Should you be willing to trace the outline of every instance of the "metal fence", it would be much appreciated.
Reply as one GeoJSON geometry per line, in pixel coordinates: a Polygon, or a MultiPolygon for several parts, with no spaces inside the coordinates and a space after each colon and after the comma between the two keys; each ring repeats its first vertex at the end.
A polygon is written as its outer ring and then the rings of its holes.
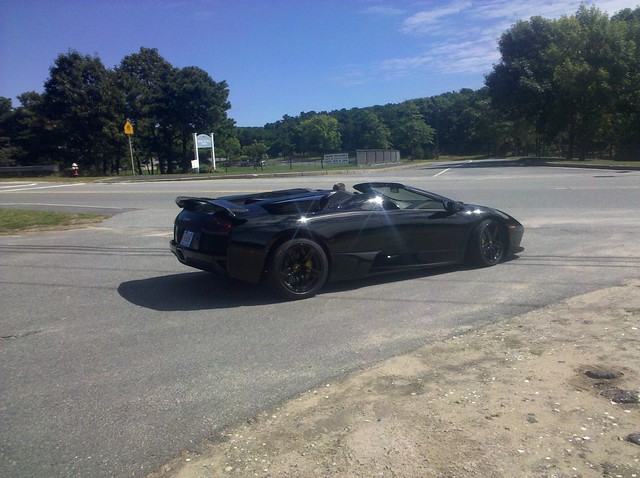
{"type": "Polygon", "coordinates": [[[6,166],[0,167],[0,176],[8,177],[12,177],[26,175],[26,176],[33,175],[38,175],[55,174],[59,172],[59,165],[36,165],[34,166],[6,166]]]}

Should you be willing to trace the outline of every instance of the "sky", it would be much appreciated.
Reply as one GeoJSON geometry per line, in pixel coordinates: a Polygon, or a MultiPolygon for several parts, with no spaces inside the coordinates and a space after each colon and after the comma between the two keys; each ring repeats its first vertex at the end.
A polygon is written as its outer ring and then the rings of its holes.
{"type": "MultiPolygon", "coordinates": [[[[500,36],[515,23],[538,15],[549,19],[575,14],[582,2],[571,0],[268,0],[2,0],[0,19],[0,96],[11,98],[18,107],[17,95],[29,91],[43,92],[50,69],[58,55],[74,50],[84,55],[98,56],[107,68],[115,68],[125,56],[139,51],[141,47],[157,49],[160,55],[175,67],[197,66],[204,69],[215,82],[227,81],[231,108],[227,114],[240,126],[262,126],[302,112],[339,110],[397,103],[410,99],[428,97],[465,88],[477,89],[483,86],[485,76],[500,59],[497,43],[500,36]]],[[[637,8],[640,0],[587,0],[584,5],[594,5],[610,16],[625,8],[637,8]]]]}

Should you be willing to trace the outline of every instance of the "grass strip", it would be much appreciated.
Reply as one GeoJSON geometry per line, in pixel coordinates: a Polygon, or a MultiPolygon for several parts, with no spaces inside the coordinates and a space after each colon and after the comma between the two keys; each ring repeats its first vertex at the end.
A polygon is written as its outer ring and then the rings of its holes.
{"type": "Polygon", "coordinates": [[[101,221],[108,217],[104,215],[88,214],[78,214],[50,211],[28,210],[5,208],[0,208],[0,234],[4,234],[28,231],[49,230],[64,229],[79,226],[93,224],[101,221]]]}

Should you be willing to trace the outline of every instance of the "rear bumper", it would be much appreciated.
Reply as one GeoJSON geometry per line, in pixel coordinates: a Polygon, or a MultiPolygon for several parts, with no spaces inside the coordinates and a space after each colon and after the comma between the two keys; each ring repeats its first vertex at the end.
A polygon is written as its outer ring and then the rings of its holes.
{"type": "Polygon", "coordinates": [[[170,250],[182,264],[198,269],[208,271],[215,272],[226,276],[226,270],[220,262],[220,258],[211,255],[205,254],[189,249],[183,247],[177,244],[175,240],[170,240],[170,250]]]}

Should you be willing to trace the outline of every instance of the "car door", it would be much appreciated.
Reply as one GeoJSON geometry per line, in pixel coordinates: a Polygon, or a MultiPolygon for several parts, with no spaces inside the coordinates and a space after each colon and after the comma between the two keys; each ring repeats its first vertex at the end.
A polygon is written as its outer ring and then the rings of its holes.
{"type": "Polygon", "coordinates": [[[406,209],[386,210],[381,218],[386,234],[387,252],[389,256],[402,256],[407,265],[418,265],[444,263],[458,261],[463,259],[466,236],[465,222],[458,212],[447,212],[443,203],[434,201],[418,209],[406,209]]]}

